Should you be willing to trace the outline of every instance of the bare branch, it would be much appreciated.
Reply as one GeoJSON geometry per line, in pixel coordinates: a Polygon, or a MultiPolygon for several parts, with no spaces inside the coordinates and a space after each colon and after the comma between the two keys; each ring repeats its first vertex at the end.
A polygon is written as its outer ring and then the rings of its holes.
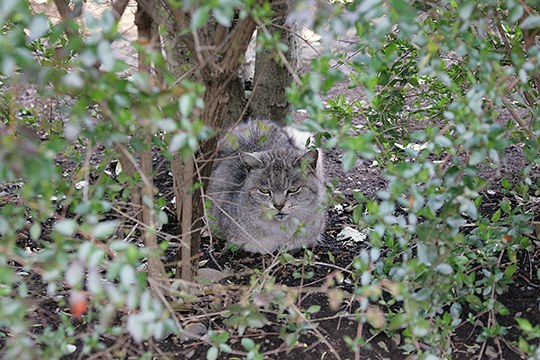
{"type": "Polygon", "coordinates": [[[222,44],[226,37],[228,32],[227,28],[223,26],[218,24],[218,25],[216,28],[215,34],[214,45],[216,48],[220,46],[220,44],[222,44]]]}
{"type": "Polygon", "coordinates": [[[254,19],[250,17],[246,17],[240,21],[234,28],[233,33],[226,45],[225,45],[223,57],[220,63],[221,70],[226,68],[227,72],[236,73],[240,65],[240,60],[244,55],[249,45],[249,43],[256,26],[254,19]]]}
{"type": "Polygon", "coordinates": [[[523,121],[523,120],[515,110],[510,102],[506,97],[502,96],[501,95],[501,99],[503,103],[512,116],[519,125],[532,139],[536,139],[536,137],[534,133],[530,128],[530,126],[523,121]]]}
{"type": "Polygon", "coordinates": [[[54,2],[56,6],[63,21],[75,19],[81,15],[82,11],[83,2],[81,2],[77,3],[75,7],[72,9],[69,5],[69,0],[54,0],[54,2]]]}
{"type": "MultiPolygon", "coordinates": [[[[192,158],[189,158],[184,165],[183,197],[182,202],[182,221],[181,225],[182,229],[182,240],[181,277],[183,281],[192,281],[192,268],[191,264],[192,246],[192,235],[191,228],[193,223],[192,219],[193,213],[193,204],[191,190],[193,184],[194,166],[194,162],[192,158]]],[[[179,269],[180,265],[176,268],[179,269]]]]}
{"type": "MultiPolygon", "coordinates": [[[[170,9],[173,18],[177,26],[177,29],[180,33],[182,30],[186,30],[190,28],[190,20],[187,14],[177,9],[170,9]]],[[[192,35],[186,34],[182,36],[182,40],[188,48],[192,53],[196,53],[197,49],[195,45],[195,41],[192,35]]]]}
{"type": "Polygon", "coordinates": [[[116,0],[112,5],[112,12],[114,16],[117,21],[121,18],[124,13],[129,1],[130,0],[116,0]]]}
{"type": "MultiPolygon", "coordinates": [[[[140,152],[140,162],[141,176],[147,179],[144,186],[141,191],[142,197],[142,217],[143,221],[148,227],[144,233],[144,241],[148,254],[148,273],[150,281],[150,286],[154,294],[160,294],[164,289],[168,291],[169,281],[163,264],[160,258],[160,252],[156,232],[156,214],[153,206],[154,202],[155,190],[153,179],[152,140],[152,135],[151,131],[148,127],[144,133],[145,149],[140,152]]],[[[154,36],[156,26],[152,19],[141,6],[138,6],[135,18],[135,22],[137,26],[139,42],[144,39],[149,40],[154,36]]],[[[138,61],[139,71],[146,72],[151,79],[151,66],[144,61],[144,53],[139,50],[139,57],[138,61]]]]}

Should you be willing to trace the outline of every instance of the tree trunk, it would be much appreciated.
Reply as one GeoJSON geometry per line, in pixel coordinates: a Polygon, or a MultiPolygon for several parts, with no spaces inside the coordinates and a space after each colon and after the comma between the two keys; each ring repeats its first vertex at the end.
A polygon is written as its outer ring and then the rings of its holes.
{"type": "MultiPolygon", "coordinates": [[[[196,59],[179,36],[174,36],[173,29],[168,29],[169,35],[163,38],[164,48],[166,55],[168,68],[171,73],[177,79],[186,79],[192,81],[204,82],[199,71],[191,71],[198,65],[196,59]]],[[[247,112],[244,87],[242,81],[238,76],[230,80],[228,103],[225,104],[226,110],[223,116],[223,128],[227,128],[243,119],[247,112]]],[[[210,34],[215,34],[216,30],[216,23],[208,24],[210,34]]]]}
{"type": "MultiPolygon", "coordinates": [[[[216,152],[218,137],[216,136],[207,140],[200,145],[196,157],[194,168],[192,184],[198,183],[202,184],[192,193],[191,206],[191,214],[182,211],[182,224],[187,224],[191,223],[191,228],[182,227],[182,234],[188,232],[190,240],[192,274],[197,272],[202,233],[205,226],[204,192],[207,187],[212,170],[213,161],[216,152]]],[[[204,95],[205,107],[202,114],[203,119],[208,119],[207,125],[217,129],[221,129],[225,126],[224,121],[230,99],[234,96],[234,90],[236,75],[225,78],[221,81],[208,81],[206,91],[204,95]]],[[[178,259],[182,261],[182,279],[189,278],[193,276],[185,274],[185,265],[186,254],[179,255],[178,259]]],[[[184,182],[185,190],[187,188],[184,182]]]]}
{"type": "Polygon", "coordinates": [[[245,92],[242,80],[237,76],[236,76],[231,80],[231,84],[229,86],[229,95],[228,93],[229,102],[224,105],[226,110],[223,116],[222,128],[226,129],[242,120],[247,112],[245,96],[245,92]]]}
{"type": "MultiPolygon", "coordinates": [[[[206,88],[203,98],[205,105],[201,117],[206,125],[218,131],[218,137],[224,127],[240,119],[244,111],[244,94],[241,82],[238,78],[238,70],[255,28],[255,21],[250,17],[239,19],[229,28],[210,22],[196,34],[184,31],[190,28],[190,13],[179,8],[148,0],[139,0],[139,4],[161,24],[168,30],[169,35],[164,42],[170,70],[179,78],[184,77],[190,80],[200,81],[206,88]],[[168,14],[171,18],[163,18],[163,13],[168,14]],[[163,5],[167,12],[161,11],[163,5]]],[[[182,189],[174,189],[177,196],[177,213],[182,229],[183,249],[190,249],[192,273],[197,269],[202,230],[204,226],[204,191],[207,187],[212,168],[212,160],[216,153],[217,136],[203,142],[196,153],[191,181],[186,181],[186,175],[190,174],[191,168],[179,163],[179,156],[175,157],[173,166],[174,182],[175,186],[182,184],[182,189]],[[180,203],[188,193],[192,196],[188,204],[180,203]],[[202,184],[194,190],[192,185],[197,183],[202,184]]],[[[180,250],[178,256],[177,275],[187,280],[192,278],[192,274],[188,274],[185,262],[187,254],[182,255],[180,250]]]]}
{"type": "MultiPolygon", "coordinates": [[[[153,184],[152,143],[152,134],[149,129],[143,135],[145,139],[145,149],[140,153],[141,165],[141,176],[147,179],[141,191],[142,199],[142,218],[143,222],[147,227],[144,233],[144,241],[148,254],[147,258],[148,264],[148,272],[150,287],[155,294],[166,292],[169,287],[169,283],[164,266],[161,260],[159,247],[157,242],[156,229],[156,215],[153,207],[155,191],[153,184]]],[[[158,40],[157,28],[151,17],[139,6],[135,17],[135,23],[138,29],[138,37],[141,44],[155,44],[158,40]]],[[[138,65],[139,71],[147,73],[150,79],[152,77],[150,65],[146,63],[142,52],[139,52],[138,65]]]]}
{"type": "Polygon", "coordinates": [[[296,30],[293,26],[288,26],[285,21],[288,10],[288,3],[281,3],[273,6],[273,10],[278,14],[271,25],[257,31],[267,31],[271,34],[279,34],[280,41],[286,45],[289,50],[279,60],[276,60],[276,51],[266,50],[256,53],[255,72],[253,84],[252,98],[250,108],[252,116],[267,118],[279,123],[284,124],[290,109],[290,105],[285,90],[290,85],[293,80],[293,73],[297,71],[298,67],[299,51],[298,40],[294,34],[296,30]]]}

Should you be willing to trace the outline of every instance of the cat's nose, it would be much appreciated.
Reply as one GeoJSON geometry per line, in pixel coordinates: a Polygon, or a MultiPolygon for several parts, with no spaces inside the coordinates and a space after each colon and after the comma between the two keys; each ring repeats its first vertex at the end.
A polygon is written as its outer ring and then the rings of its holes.
{"type": "Polygon", "coordinates": [[[274,204],[274,206],[277,210],[281,210],[283,209],[285,204],[281,204],[277,203],[279,204],[274,204]]]}

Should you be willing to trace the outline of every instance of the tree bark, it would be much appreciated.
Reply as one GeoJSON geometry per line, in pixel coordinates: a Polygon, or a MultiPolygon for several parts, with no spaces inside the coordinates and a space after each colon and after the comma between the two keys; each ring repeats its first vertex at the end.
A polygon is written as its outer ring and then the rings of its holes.
{"type": "MultiPolygon", "coordinates": [[[[156,231],[156,214],[153,206],[154,202],[155,189],[153,185],[152,141],[152,133],[149,128],[143,135],[145,140],[145,149],[140,153],[142,175],[148,180],[141,191],[142,199],[142,219],[147,228],[144,233],[144,242],[147,250],[148,272],[150,287],[155,294],[160,294],[169,288],[169,281],[163,264],[160,257],[160,252],[157,240],[156,231]]],[[[139,6],[135,17],[135,24],[138,29],[138,38],[141,43],[152,45],[158,41],[157,28],[149,15],[139,6]]],[[[145,62],[144,53],[139,52],[138,65],[139,71],[148,73],[149,78],[152,78],[150,65],[145,62]]]]}
{"type": "Polygon", "coordinates": [[[286,88],[293,82],[293,73],[290,71],[297,71],[298,67],[299,51],[298,40],[294,34],[296,30],[293,26],[286,25],[286,15],[288,12],[288,2],[276,4],[272,7],[277,15],[273,21],[273,25],[268,26],[266,29],[262,28],[257,31],[266,31],[271,34],[279,34],[280,41],[288,46],[288,50],[284,55],[285,59],[281,58],[276,59],[277,55],[275,51],[264,49],[256,54],[255,71],[250,112],[253,117],[257,117],[268,118],[281,124],[285,124],[285,119],[289,112],[290,106],[286,93],[286,88]]]}
{"type": "MultiPolygon", "coordinates": [[[[220,134],[223,129],[241,118],[244,111],[244,91],[238,76],[238,70],[255,28],[255,21],[251,18],[240,19],[229,28],[210,22],[202,29],[195,32],[186,32],[190,27],[190,14],[182,9],[167,6],[166,3],[160,3],[147,0],[139,0],[139,4],[145,8],[150,15],[159,17],[161,5],[165,7],[171,19],[155,19],[167,27],[169,35],[164,40],[168,64],[172,73],[178,78],[200,81],[206,88],[203,98],[205,104],[201,117],[206,126],[213,128],[220,134]]],[[[191,239],[190,244],[182,244],[183,249],[190,249],[191,267],[192,273],[188,275],[185,261],[188,255],[179,251],[178,256],[177,276],[181,275],[183,279],[191,279],[198,266],[198,261],[202,230],[204,226],[204,194],[212,169],[212,160],[216,152],[217,136],[200,143],[193,166],[193,175],[190,182],[184,178],[192,172],[183,164],[179,163],[179,157],[175,156],[173,165],[174,183],[176,187],[182,184],[182,189],[174,189],[177,196],[177,212],[184,240],[191,239]],[[188,193],[191,194],[191,204],[181,201],[188,193]],[[197,183],[202,184],[194,190],[192,185],[197,183]]]]}
{"type": "MultiPolygon", "coordinates": [[[[226,125],[225,118],[231,99],[236,96],[235,89],[238,84],[238,70],[256,25],[253,20],[249,18],[237,24],[233,31],[230,42],[226,46],[220,62],[203,68],[201,72],[206,89],[204,96],[205,107],[202,114],[202,118],[206,125],[218,130],[218,135],[226,125]]],[[[201,144],[196,156],[194,182],[200,181],[201,185],[193,194],[193,212],[191,217],[192,229],[192,257],[195,267],[198,260],[198,254],[200,247],[202,231],[204,224],[204,192],[207,187],[212,170],[212,165],[217,147],[218,137],[216,136],[207,140],[201,144]]]]}

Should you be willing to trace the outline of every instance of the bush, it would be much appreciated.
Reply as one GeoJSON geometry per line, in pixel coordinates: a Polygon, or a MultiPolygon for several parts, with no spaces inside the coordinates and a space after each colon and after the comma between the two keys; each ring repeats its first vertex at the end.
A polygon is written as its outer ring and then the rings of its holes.
{"type": "MultiPolygon", "coordinates": [[[[343,152],[343,169],[352,171],[360,158],[373,160],[387,180],[387,188],[370,197],[355,191],[352,222],[368,232],[369,244],[355,258],[349,272],[358,306],[353,311],[356,321],[377,333],[402,336],[401,351],[419,358],[452,357],[455,328],[481,320],[482,327],[477,337],[481,356],[489,339],[503,339],[509,328],[496,320],[509,311],[498,299],[512,284],[523,254],[537,255],[538,243],[534,230],[538,182],[540,58],[538,5],[531,1],[452,1],[428,2],[367,0],[318,4],[318,11],[306,10],[311,2],[297,2],[290,16],[322,35],[323,52],[311,61],[310,69],[287,89],[288,96],[295,109],[305,109],[310,117],[299,126],[316,133],[317,144],[328,150],[336,148],[343,152]],[[498,169],[505,160],[505,151],[512,147],[522,148],[526,165],[520,175],[491,184],[484,178],[486,169],[498,169]],[[332,97],[327,93],[343,82],[364,95],[354,100],[342,94],[332,97]],[[336,52],[329,41],[343,36],[350,47],[336,52]]],[[[127,332],[136,343],[185,332],[182,310],[194,315],[205,294],[168,280],[177,269],[167,263],[179,250],[180,236],[166,227],[170,213],[169,197],[152,186],[163,178],[151,173],[153,154],[172,163],[177,156],[186,164],[219,128],[208,121],[209,79],[204,67],[185,64],[200,76],[180,78],[168,71],[163,53],[151,43],[132,42],[144,61],[137,71],[113,55],[120,36],[116,14],[109,9],[97,16],[84,11],[84,23],[65,16],[61,22],[33,12],[23,0],[7,0],[0,5],[0,90],[0,343],[6,358],[59,358],[79,350],[85,354],[105,349],[116,338],[127,332]],[[35,108],[23,100],[25,92],[37,90],[35,108]],[[58,309],[52,319],[44,318],[40,309],[58,309]],[[44,104],[52,104],[51,113],[46,113],[44,104]]],[[[311,330],[309,318],[319,310],[313,306],[302,313],[295,305],[295,290],[275,284],[269,273],[256,273],[237,303],[219,312],[226,329],[196,334],[208,346],[207,358],[217,358],[221,352],[232,352],[230,334],[263,327],[270,322],[266,313],[273,313],[287,347],[294,347],[300,335],[311,330]]],[[[272,21],[272,6],[248,1],[179,2],[192,27],[180,35],[186,36],[207,25],[228,27],[251,17],[260,26],[272,21]]],[[[515,319],[523,335],[514,343],[522,354],[539,357],[538,326],[526,319],[515,319]]],[[[308,250],[301,259],[283,253],[279,261],[300,270],[316,264],[308,250]]],[[[260,344],[244,336],[239,353],[249,358],[261,358],[260,344]]],[[[332,304],[346,296],[337,282],[325,290],[332,304]]],[[[369,342],[365,335],[345,339],[353,351],[369,342]]],[[[279,38],[265,38],[267,48],[280,53],[279,38]]],[[[187,194],[199,194],[203,180],[183,189],[187,194]]],[[[221,285],[208,285],[207,293],[218,292],[221,285]]],[[[299,278],[312,276],[297,271],[299,278]]]]}

